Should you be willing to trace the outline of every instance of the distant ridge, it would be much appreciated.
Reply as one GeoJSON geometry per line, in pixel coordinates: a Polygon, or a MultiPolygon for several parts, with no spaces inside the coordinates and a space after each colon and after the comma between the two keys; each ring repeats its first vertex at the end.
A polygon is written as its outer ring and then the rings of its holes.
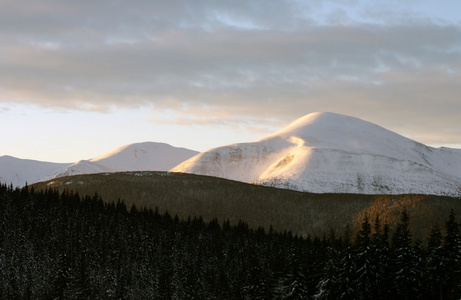
{"type": "Polygon", "coordinates": [[[256,142],[235,144],[217,148],[204,152],[176,166],[171,171],[219,177],[240,181],[317,193],[395,194],[423,194],[457,196],[461,196],[461,149],[437,148],[429,147],[369,122],[353,117],[332,113],[323,113],[317,112],[305,116],[295,121],[283,129],[256,142]]]}
{"type": "Polygon", "coordinates": [[[108,172],[139,171],[166,171],[183,161],[197,154],[199,152],[183,148],[177,148],[165,143],[148,142],[125,145],[110,152],[89,160],[82,160],[69,166],[63,170],[51,175],[41,178],[41,181],[49,180],[54,178],[68,176],[84,174],[90,174],[108,172]]]}
{"type": "Polygon", "coordinates": [[[20,187],[24,186],[26,182],[30,184],[35,182],[43,177],[57,172],[68,167],[72,163],[56,163],[33,160],[16,158],[11,156],[6,155],[0,157],[0,182],[11,184],[15,187],[19,186],[20,187]]]}
{"type": "Polygon", "coordinates": [[[174,147],[165,143],[147,142],[126,145],[118,148],[110,152],[89,160],[82,160],[76,163],[56,163],[17,158],[10,156],[0,156],[0,182],[20,187],[24,186],[26,182],[30,184],[40,181],[48,180],[59,177],[83,174],[89,174],[107,172],[136,171],[166,171],[183,161],[199,153],[199,152],[183,148],[174,147]]]}

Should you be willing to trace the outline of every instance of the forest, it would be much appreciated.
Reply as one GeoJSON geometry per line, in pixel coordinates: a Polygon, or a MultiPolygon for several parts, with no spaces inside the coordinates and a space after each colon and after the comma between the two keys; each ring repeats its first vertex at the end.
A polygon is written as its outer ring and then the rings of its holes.
{"type": "Polygon", "coordinates": [[[411,221],[407,212],[402,210],[399,224],[392,231],[376,215],[372,222],[364,215],[359,233],[331,231],[320,236],[300,236],[267,228],[252,229],[244,222],[231,223],[227,220],[221,224],[216,220],[205,223],[201,217],[193,217],[183,221],[167,212],[161,214],[156,210],[132,207],[127,208],[122,200],[107,204],[99,195],[81,197],[71,191],[59,192],[55,189],[36,191],[32,188],[15,189],[11,186],[0,185],[0,299],[410,299],[459,299],[461,295],[461,244],[459,227],[453,209],[447,217],[443,227],[434,225],[427,241],[415,240],[409,228],[411,221]]]}

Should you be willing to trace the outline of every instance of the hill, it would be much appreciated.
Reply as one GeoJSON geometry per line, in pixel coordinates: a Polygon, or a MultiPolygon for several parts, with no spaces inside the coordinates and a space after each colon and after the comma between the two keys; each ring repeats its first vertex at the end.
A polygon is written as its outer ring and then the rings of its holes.
{"type": "Polygon", "coordinates": [[[285,128],[267,137],[252,143],[243,143],[220,147],[202,153],[176,166],[171,171],[220,177],[240,181],[317,193],[391,194],[425,194],[455,196],[461,196],[461,149],[437,148],[429,147],[371,123],[352,117],[331,113],[312,113],[297,120],[285,128]]]}
{"type": "Polygon", "coordinates": [[[329,234],[330,229],[334,229],[337,233],[343,233],[348,224],[356,231],[365,214],[373,221],[378,213],[383,222],[393,225],[397,223],[403,210],[407,209],[410,216],[411,228],[416,238],[427,237],[431,229],[428,224],[443,224],[452,208],[461,216],[461,202],[459,198],[425,195],[377,195],[343,194],[315,194],[249,184],[218,178],[188,174],[161,172],[125,172],[82,175],[59,178],[46,182],[37,183],[31,186],[36,190],[54,188],[62,192],[66,190],[78,192],[81,196],[99,194],[104,201],[115,202],[119,199],[123,200],[129,208],[134,204],[138,209],[144,207],[154,209],[158,206],[160,214],[166,211],[173,215],[177,214],[182,219],[186,219],[190,216],[202,216],[206,222],[216,218],[221,222],[228,220],[235,225],[240,220],[246,221],[252,229],[262,226],[267,229],[271,226],[278,231],[288,230],[301,235],[318,235],[329,234]]]}

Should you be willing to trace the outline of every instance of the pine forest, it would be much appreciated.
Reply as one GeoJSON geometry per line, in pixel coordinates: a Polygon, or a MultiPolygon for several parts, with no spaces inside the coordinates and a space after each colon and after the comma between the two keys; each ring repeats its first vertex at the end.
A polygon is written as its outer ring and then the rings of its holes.
{"type": "Polygon", "coordinates": [[[182,220],[167,213],[160,214],[157,210],[124,206],[124,202],[107,203],[98,195],[81,197],[72,191],[59,192],[53,188],[37,192],[32,188],[15,189],[11,186],[0,185],[0,299],[411,299],[459,299],[461,295],[461,244],[459,228],[454,211],[447,215],[444,226],[433,226],[430,237],[423,241],[415,240],[409,228],[411,221],[406,211],[402,210],[399,224],[392,230],[376,216],[371,220],[365,215],[357,235],[350,230],[317,236],[298,236],[288,232],[277,232],[270,228],[251,229],[244,221],[232,224],[228,221],[220,223],[216,220],[205,222],[200,216],[182,220]]]}

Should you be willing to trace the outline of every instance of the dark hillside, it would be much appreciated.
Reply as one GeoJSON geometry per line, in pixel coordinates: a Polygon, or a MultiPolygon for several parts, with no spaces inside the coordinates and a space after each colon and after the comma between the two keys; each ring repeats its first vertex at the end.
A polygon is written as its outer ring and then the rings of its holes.
{"type": "Polygon", "coordinates": [[[400,213],[406,208],[412,220],[411,229],[417,238],[427,237],[433,223],[442,225],[451,208],[461,216],[461,201],[457,198],[423,195],[370,195],[348,194],[312,194],[260,186],[211,177],[188,174],[160,172],[126,172],[83,175],[59,178],[48,182],[33,184],[34,189],[56,188],[61,192],[66,189],[78,192],[81,196],[99,194],[105,201],[114,202],[121,198],[129,208],[134,204],[139,208],[159,208],[160,213],[167,211],[173,215],[177,214],[182,219],[186,219],[190,216],[202,216],[206,222],[216,218],[221,222],[228,219],[234,225],[240,220],[246,221],[252,229],[262,226],[268,229],[271,225],[278,231],[290,230],[294,233],[303,235],[326,234],[332,229],[341,234],[349,224],[357,231],[365,214],[373,221],[378,213],[383,223],[388,222],[391,226],[398,222],[400,213]]]}
{"type": "Polygon", "coordinates": [[[228,222],[219,223],[216,219],[206,223],[199,217],[181,221],[177,218],[151,210],[127,209],[123,202],[105,203],[99,196],[83,197],[71,192],[60,193],[56,190],[37,191],[31,188],[17,189],[0,184],[0,299],[318,299],[410,299],[461,299],[461,235],[455,213],[451,211],[440,230],[432,231],[427,248],[414,240],[409,230],[411,220],[405,210],[401,213],[395,231],[389,232],[386,225],[371,226],[368,217],[362,218],[355,242],[330,234],[325,238],[301,238],[288,233],[276,233],[259,228],[253,231],[243,221],[233,226],[228,222]]]}

